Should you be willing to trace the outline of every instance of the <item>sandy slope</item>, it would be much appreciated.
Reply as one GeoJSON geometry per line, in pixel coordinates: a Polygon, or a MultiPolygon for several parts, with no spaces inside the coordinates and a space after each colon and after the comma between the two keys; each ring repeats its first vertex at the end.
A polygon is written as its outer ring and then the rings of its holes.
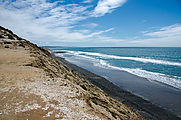
{"type": "Polygon", "coordinates": [[[40,120],[49,119],[47,120],[62,119],[87,119],[97,120],[102,119],[119,119],[128,120],[126,119],[135,120],[142,120],[143,118],[137,113],[133,111],[129,108],[123,104],[115,100],[108,96],[99,89],[94,86],[67,67],[62,63],[52,56],[49,52],[42,48],[40,48],[33,44],[16,36],[12,33],[1,27],[0,32],[0,98],[0,119],[5,120],[40,120]]]}
{"type": "Polygon", "coordinates": [[[61,78],[56,78],[54,79],[47,76],[45,72],[41,69],[29,66],[25,66],[34,60],[26,50],[20,49],[16,50],[8,49],[0,49],[0,87],[1,85],[0,94],[1,98],[0,99],[1,107],[0,105],[1,118],[12,119],[12,118],[23,119],[29,118],[30,119],[51,118],[49,119],[61,118],[65,118],[69,119],[78,118],[78,119],[83,118],[97,119],[101,118],[93,112],[87,112],[91,109],[87,107],[86,103],[83,99],[81,94],[81,90],[66,80],[61,78]]]}

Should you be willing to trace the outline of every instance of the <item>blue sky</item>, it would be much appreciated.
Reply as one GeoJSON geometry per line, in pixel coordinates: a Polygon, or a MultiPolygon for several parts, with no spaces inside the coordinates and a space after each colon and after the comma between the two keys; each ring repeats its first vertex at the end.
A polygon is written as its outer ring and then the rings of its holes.
{"type": "Polygon", "coordinates": [[[66,0],[0,0],[0,25],[10,29],[20,36],[28,40],[41,46],[47,45],[64,46],[79,46],[124,47],[181,47],[181,0],[66,0]]]}

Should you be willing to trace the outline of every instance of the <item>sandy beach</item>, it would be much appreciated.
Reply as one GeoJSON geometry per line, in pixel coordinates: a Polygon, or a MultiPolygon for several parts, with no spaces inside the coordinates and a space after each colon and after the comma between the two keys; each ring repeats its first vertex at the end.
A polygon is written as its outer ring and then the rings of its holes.
{"type": "Polygon", "coordinates": [[[125,71],[116,70],[112,69],[108,69],[102,68],[98,66],[94,66],[92,63],[85,60],[76,58],[75,57],[71,59],[66,58],[68,59],[67,60],[74,64],[94,73],[95,74],[103,77],[119,87],[136,95],[148,101],[149,101],[157,106],[159,106],[169,111],[178,116],[181,116],[181,111],[180,113],[181,105],[181,100],[180,102],[181,96],[181,90],[167,85],[153,80],[151,80],[141,77],[131,74],[125,71]]]}
{"type": "Polygon", "coordinates": [[[140,120],[144,119],[140,114],[128,107],[124,104],[110,97],[100,89],[95,86],[88,81],[81,77],[75,72],[53,56],[50,53],[47,49],[41,48],[17,36],[10,31],[1,27],[0,31],[1,35],[0,42],[0,105],[0,119],[5,120],[23,120],[27,119],[31,120],[40,119],[44,120],[61,119],[65,119],[69,120],[76,119],[88,119],[92,120],[99,119],[112,120],[116,119],[133,120],[140,120]]]}
{"type": "Polygon", "coordinates": [[[181,13],[181,0],[0,0],[0,120],[181,120],[181,13]]]}
{"type": "MultiPolygon", "coordinates": [[[[175,116],[177,115],[172,114],[175,112],[172,113],[167,110],[169,108],[158,107],[158,105],[152,103],[147,100],[143,99],[143,97],[141,97],[137,96],[126,90],[121,88],[121,86],[114,85],[116,84],[116,83],[115,79],[112,79],[112,81],[105,79],[105,78],[95,74],[96,73],[102,75],[100,73],[101,70],[98,68],[91,67],[91,65],[89,66],[89,70],[96,72],[95,73],[89,72],[89,71],[71,63],[60,57],[58,57],[59,59],[69,67],[78,73],[83,77],[92,83],[100,88],[105,92],[116,99],[127,105],[139,113],[146,118],[152,120],[177,120],[181,119],[175,116]]],[[[157,98],[163,101],[163,105],[164,103],[163,98],[167,96],[160,96],[160,94],[158,91],[158,86],[155,86],[155,84],[150,84],[149,82],[145,82],[144,78],[141,78],[144,80],[140,80],[140,77],[134,76],[129,76],[133,79],[130,79],[131,82],[127,81],[128,80],[128,76],[129,74],[124,72],[122,73],[121,74],[119,70],[117,75],[115,72],[111,72],[111,70],[107,70],[107,76],[111,75],[111,74],[119,80],[122,74],[121,79],[123,83],[122,85],[129,84],[127,83],[132,84],[134,90],[134,81],[136,81],[135,85],[136,83],[137,87],[139,82],[141,86],[142,85],[145,84],[145,88],[147,87],[146,84],[150,86],[155,87],[155,89],[148,91],[148,93],[152,91],[154,97],[156,96],[157,98]],[[157,94],[156,94],[153,92],[157,92],[157,94]],[[126,81],[124,84],[124,80],[126,81]]],[[[142,91],[144,94],[144,87],[139,89],[142,91]]],[[[175,109],[178,111],[179,111],[179,104],[175,109]]],[[[179,99],[175,100],[175,101],[179,102],[179,99]]],[[[87,68],[88,67],[88,63],[86,63],[87,68]]],[[[170,92],[166,93],[164,94],[170,94],[168,93],[170,92]]],[[[165,99],[165,103],[167,102],[165,99]]],[[[119,85],[121,85],[120,82],[119,85]]],[[[138,90],[139,88],[139,87],[137,88],[138,90]]],[[[180,92],[176,93],[179,94],[179,93],[180,92]]]]}

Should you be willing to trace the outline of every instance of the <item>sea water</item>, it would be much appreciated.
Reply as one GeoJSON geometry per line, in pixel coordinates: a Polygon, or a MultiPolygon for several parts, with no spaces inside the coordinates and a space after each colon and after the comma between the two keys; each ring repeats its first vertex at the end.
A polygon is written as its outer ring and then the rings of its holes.
{"type": "Polygon", "coordinates": [[[104,69],[112,69],[129,72],[130,73],[136,75],[140,77],[147,78],[148,80],[157,81],[157,82],[165,84],[178,89],[181,89],[181,48],[179,47],[59,47],[55,46],[57,47],[47,47],[54,51],[65,51],[65,53],[57,53],[54,55],[62,57],[68,60],[68,59],[72,59],[77,58],[91,62],[94,66],[98,66],[104,69]]]}

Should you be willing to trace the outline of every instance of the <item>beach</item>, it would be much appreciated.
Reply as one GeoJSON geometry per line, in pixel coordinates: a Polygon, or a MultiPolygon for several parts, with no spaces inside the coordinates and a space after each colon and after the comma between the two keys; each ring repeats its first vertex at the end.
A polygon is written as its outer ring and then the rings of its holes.
{"type": "MultiPolygon", "coordinates": [[[[0,119],[6,120],[13,119],[17,120],[22,119],[48,119],[46,120],[55,119],[93,119],[91,120],[99,119],[112,120],[116,119],[125,120],[177,120],[181,119],[172,113],[145,100],[115,85],[115,81],[111,81],[99,76],[100,72],[104,70],[100,68],[95,69],[91,64],[85,63],[88,70],[81,68],[85,64],[82,60],[80,67],[67,61],[61,57],[56,57],[52,51],[46,48],[38,46],[24,39],[19,37],[9,30],[1,27],[0,50],[0,86],[1,84],[0,93],[0,119]],[[94,73],[87,71],[89,70],[94,72],[94,73]]],[[[112,73],[109,70],[108,73],[112,73]]],[[[117,75],[112,75],[116,77],[117,75]]]]}
{"type": "Polygon", "coordinates": [[[131,120],[142,120],[146,119],[126,105],[116,100],[108,95],[75,72],[66,65],[53,56],[48,49],[39,47],[36,45],[24,39],[19,37],[9,30],[2,27],[0,27],[0,87],[0,119],[5,120],[23,120],[27,119],[32,120],[40,120],[65,119],[69,120],[76,119],[88,119],[93,120],[97,119],[114,120],[118,119],[131,120]]]}
{"type": "Polygon", "coordinates": [[[123,89],[128,91],[133,94],[142,98],[143,99],[148,101],[155,105],[160,107],[178,116],[178,118],[181,114],[180,111],[181,107],[181,103],[180,101],[181,97],[180,80],[180,64],[179,60],[180,56],[179,52],[177,52],[181,50],[180,48],[158,48],[154,47],[152,48],[136,47],[138,48],[130,47],[119,47],[115,48],[111,47],[87,47],[89,48],[81,47],[53,47],[48,47],[52,50],[55,51],[55,55],[65,58],[67,61],[94,73],[95,74],[103,77],[111,82],[115,85],[123,89]],[[63,51],[63,54],[58,52],[63,51]]]}
{"type": "Polygon", "coordinates": [[[181,11],[181,0],[106,0],[0,0],[0,101],[0,120],[181,120],[181,15],[179,11],[181,11]]]}
{"type": "MultiPolygon", "coordinates": [[[[177,118],[176,115],[173,114],[173,110],[172,113],[168,112],[168,108],[158,107],[158,105],[152,103],[147,100],[143,99],[143,97],[138,97],[138,96],[133,94],[133,91],[131,94],[131,90],[129,93],[127,90],[121,88],[121,84],[119,87],[116,85],[116,81],[112,81],[108,80],[103,77],[99,76],[100,74],[101,76],[100,72],[103,72],[102,69],[98,68],[94,68],[91,64],[90,67],[87,62],[85,66],[81,65],[83,64],[82,60],[79,65],[79,66],[73,64],[69,62],[62,58],[58,57],[59,59],[73,70],[80,74],[83,77],[92,83],[100,88],[105,92],[111,96],[127,105],[139,113],[146,118],[152,120],[174,120],[178,120],[181,118],[177,118]],[[93,71],[95,72],[93,73],[88,71],[88,70],[93,71]],[[82,69],[85,68],[87,69],[82,69]]],[[[119,73],[112,72],[115,74],[111,74],[115,77],[119,77],[119,80],[121,77],[121,80],[128,80],[128,76],[131,77],[130,82],[133,88],[135,87],[133,82],[136,81],[135,85],[136,83],[137,87],[139,83],[141,85],[149,84],[149,86],[151,86],[150,83],[146,82],[144,81],[146,80],[141,81],[140,78],[141,77],[133,76],[132,76],[128,73],[123,71],[121,74],[120,71],[116,71],[119,73]],[[124,78],[126,77],[127,79],[124,78]]],[[[143,86],[145,87],[143,91],[143,88],[137,88],[144,93],[145,93],[146,89],[147,86],[143,86]]],[[[159,95],[161,94],[157,93],[158,96],[156,96],[158,99],[159,102],[159,98],[162,98],[162,102],[164,102],[162,97],[165,97],[159,95]]],[[[111,73],[109,69],[107,72],[106,70],[106,74],[108,77],[111,73]]],[[[154,95],[156,93],[154,93],[153,89],[148,92],[150,92],[154,95]]],[[[176,111],[179,113],[179,107],[177,107],[176,111]]],[[[179,99],[175,100],[179,103],[180,102],[179,99]]],[[[158,89],[155,89],[155,92],[158,92],[158,89]]],[[[155,83],[153,86],[156,88],[155,83]]],[[[124,82],[128,84],[128,81],[124,82]]],[[[180,94],[179,92],[178,90],[178,94],[180,94]]]]}

